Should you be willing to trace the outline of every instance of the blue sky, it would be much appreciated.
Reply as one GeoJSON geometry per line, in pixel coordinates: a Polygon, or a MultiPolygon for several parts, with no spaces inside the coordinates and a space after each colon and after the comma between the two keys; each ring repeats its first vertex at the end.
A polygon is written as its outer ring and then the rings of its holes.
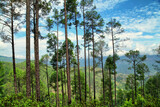
{"type": "MultiPolygon", "coordinates": [[[[122,34],[118,35],[122,39],[127,37],[131,39],[130,40],[123,43],[122,44],[126,47],[121,49],[122,51],[117,54],[122,55],[123,55],[130,50],[139,50],[141,54],[146,54],[150,55],[155,54],[152,50],[158,47],[160,39],[160,0],[95,0],[94,2],[95,6],[96,4],[97,10],[101,15],[104,18],[105,24],[112,18],[114,18],[118,20],[122,25],[122,26],[125,30],[126,31],[122,34]]],[[[25,25],[24,25],[18,34],[15,35],[15,43],[16,57],[19,58],[25,58],[25,25]]],[[[11,56],[11,45],[7,43],[0,42],[0,55],[7,56],[11,56]]],[[[46,45],[47,47],[46,41],[48,40],[40,40],[40,56],[46,53],[46,45]]],[[[112,54],[112,47],[110,39],[111,39],[111,36],[107,34],[103,34],[107,37],[104,39],[109,45],[110,50],[104,53],[106,55],[112,54]]],[[[75,43],[76,40],[75,33],[74,29],[68,29],[68,35],[71,40],[75,43]]],[[[83,44],[82,34],[83,36],[83,31],[82,27],[81,30],[79,27],[79,44],[83,44]]],[[[60,32],[59,33],[61,42],[62,41],[64,41],[64,28],[60,28],[60,32]]],[[[31,39],[31,55],[32,59],[34,58],[33,43],[33,36],[31,39]]],[[[43,36],[47,34],[47,32],[44,27],[40,27],[40,30],[43,36]]],[[[46,20],[42,19],[44,20],[40,20],[40,24],[44,24],[46,20]]],[[[83,47],[80,48],[82,48],[80,57],[83,57],[83,47]]],[[[57,7],[58,8],[62,8],[63,4],[63,2],[57,7]]],[[[26,13],[25,12],[25,6],[22,12],[26,13]]],[[[96,40],[98,40],[98,35],[96,35],[96,40]]],[[[62,1],[64,0],[59,0],[62,1]]]]}

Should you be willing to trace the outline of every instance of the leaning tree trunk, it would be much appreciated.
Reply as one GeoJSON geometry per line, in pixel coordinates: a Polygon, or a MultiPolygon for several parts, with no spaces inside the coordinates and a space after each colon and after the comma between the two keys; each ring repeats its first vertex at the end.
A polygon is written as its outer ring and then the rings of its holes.
{"type": "Polygon", "coordinates": [[[11,5],[11,30],[12,40],[11,44],[12,42],[12,53],[13,67],[14,81],[15,94],[17,94],[17,83],[16,74],[16,70],[15,57],[15,53],[14,40],[14,28],[13,30],[14,27],[13,16],[14,18],[13,13],[14,15],[13,9],[12,2],[11,5]]]}
{"type": "Polygon", "coordinates": [[[31,96],[31,89],[30,82],[31,84],[30,79],[30,72],[31,68],[30,67],[30,0],[26,0],[26,96],[29,97],[31,96]]]}
{"type": "Polygon", "coordinates": [[[67,70],[67,80],[68,94],[68,104],[71,104],[71,92],[70,79],[69,65],[69,61],[68,50],[68,43],[67,30],[67,15],[66,4],[66,0],[64,0],[65,16],[65,33],[66,47],[66,56],[67,70]]]}
{"type": "Polygon", "coordinates": [[[36,80],[36,95],[37,101],[40,101],[40,85],[39,70],[39,43],[38,39],[39,33],[38,26],[39,28],[39,0],[36,0],[35,9],[36,7],[36,18],[35,33],[34,42],[35,56],[35,72],[36,76],[35,74],[36,80]]]}

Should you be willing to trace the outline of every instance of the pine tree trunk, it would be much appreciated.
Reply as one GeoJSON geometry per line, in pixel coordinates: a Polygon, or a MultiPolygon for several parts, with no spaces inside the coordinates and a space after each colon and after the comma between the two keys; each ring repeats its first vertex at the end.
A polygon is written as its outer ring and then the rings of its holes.
{"type": "MultiPolygon", "coordinates": [[[[86,89],[87,85],[87,78],[86,69],[87,71],[86,66],[86,43],[85,30],[85,19],[84,6],[83,7],[83,15],[84,29],[84,53],[85,67],[85,102],[86,104],[87,97],[87,93],[86,89]]],[[[84,0],[83,1],[84,3],[84,0]]]]}
{"type": "Polygon", "coordinates": [[[95,82],[95,61],[94,48],[94,38],[93,25],[93,21],[92,23],[92,34],[93,38],[92,36],[93,48],[93,81],[94,93],[94,101],[96,99],[96,95],[95,82]]]}
{"type": "MultiPolygon", "coordinates": [[[[134,90],[132,85],[132,104],[134,104],[134,90]]],[[[133,85],[133,81],[132,79],[132,83],[133,85]]]]}
{"type": "Polygon", "coordinates": [[[30,82],[31,84],[30,77],[30,71],[31,73],[30,69],[31,71],[30,64],[30,0],[26,0],[26,96],[29,97],[31,96],[31,89],[30,82]]]}
{"type": "Polygon", "coordinates": [[[134,70],[134,74],[135,84],[135,99],[137,96],[137,92],[136,89],[137,91],[136,87],[137,89],[136,82],[136,76],[135,65],[135,61],[133,61],[134,70]]]}
{"type": "Polygon", "coordinates": [[[111,79],[111,69],[109,67],[109,93],[110,103],[110,107],[114,106],[113,105],[112,96],[112,92],[111,79]]]}
{"type": "Polygon", "coordinates": [[[89,41],[88,44],[88,61],[89,73],[89,98],[91,102],[91,89],[90,76],[90,60],[89,47],[89,41]]]}
{"type": "Polygon", "coordinates": [[[68,94],[68,103],[70,106],[71,102],[71,92],[70,79],[69,65],[69,61],[68,50],[68,43],[67,30],[67,15],[66,4],[66,0],[64,0],[65,16],[65,33],[66,47],[66,56],[67,70],[67,80],[68,94]]]}
{"type": "Polygon", "coordinates": [[[35,56],[35,71],[36,85],[36,95],[37,101],[40,101],[40,85],[39,70],[39,39],[38,41],[39,31],[38,29],[39,25],[39,0],[36,0],[35,9],[36,7],[36,18],[35,33],[34,42],[35,56]]]}
{"type": "Polygon", "coordinates": [[[59,42],[58,37],[58,21],[57,19],[57,68],[56,66],[57,70],[56,68],[57,74],[57,91],[56,102],[56,106],[59,107],[59,92],[58,79],[58,47],[59,43],[58,42],[59,42]]]}
{"type": "Polygon", "coordinates": [[[144,77],[143,80],[143,97],[145,97],[144,88],[144,77]]]}
{"type": "Polygon", "coordinates": [[[62,91],[62,107],[64,104],[64,93],[63,82],[64,82],[63,79],[62,70],[61,72],[61,79],[62,91]]]}
{"type": "Polygon", "coordinates": [[[14,40],[14,28],[13,15],[14,14],[13,9],[12,2],[11,5],[11,28],[12,42],[12,53],[13,67],[14,81],[15,94],[17,94],[17,83],[16,74],[16,70],[15,57],[15,53],[14,40]]]}
{"type": "Polygon", "coordinates": [[[102,69],[102,74],[103,86],[103,94],[104,106],[105,104],[105,93],[104,80],[104,76],[103,63],[103,52],[102,51],[104,50],[101,50],[101,57],[102,69]]]}
{"type": "Polygon", "coordinates": [[[76,8],[75,16],[75,20],[76,26],[75,24],[76,29],[76,33],[77,47],[77,55],[78,69],[78,79],[79,91],[80,101],[81,103],[81,87],[80,74],[79,61],[79,47],[78,38],[78,34],[77,21],[77,12],[76,14],[77,10],[76,8]]]}
{"type": "MultiPolygon", "coordinates": [[[[48,93],[48,97],[50,103],[50,97],[49,86],[49,82],[48,69],[48,65],[46,63],[46,71],[47,79],[47,83],[48,93]]],[[[48,61],[47,60],[47,62],[48,62],[48,61]]]]}
{"type": "MultiPolygon", "coordinates": [[[[116,105],[116,73],[115,60],[115,54],[114,43],[113,30],[112,24],[111,26],[111,31],[112,35],[111,33],[112,37],[112,41],[113,51],[113,59],[114,73],[114,81],[115,95],[115,107],[116,105]]],[[[112,23],[112,18],[111,21],[112,23]]]]}
{"type": "Polygon", "coordinates": [[[76,87],[77,89],[76,82],[76,72],[75,68],[76,70],[75,65],[74,63],[74,80],[75,90],[74,94],[75,92],[75,97],[74,97],[76,100],[76,87]]]}

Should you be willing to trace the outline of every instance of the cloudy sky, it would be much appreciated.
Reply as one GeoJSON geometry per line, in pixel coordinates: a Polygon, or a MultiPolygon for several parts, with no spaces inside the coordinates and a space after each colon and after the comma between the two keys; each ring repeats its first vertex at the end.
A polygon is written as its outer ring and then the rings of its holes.
{"type": "MultiPolygon", "coordinates": [[[[152,51],[157,47],[158,47],[160,39],[160,0],[95,0],[93,4],[97,6],[97,10],[104,19],[105,23],[105,24],[111,20],[111,18],[114,18],[120,22],[125,30],[126,31],[122,34],[118,35],[119,37],[124,38],[129,38],[131,39],[127,41],[123,43],[122,43],[125,47],[120,50],[123,50],[117,54],[122,55],[123,55],[130,50],[139,50],[141,54],[145,54],[150,55],[156,54],[152,51]]],[[[26,47],[25,44],[26,39],[25,34],[25,25],[23,25],[20,31],[20,32],[15,35],[15,50],[16,58],[25,58],[26,47]]],[[[8,43],[4,43],[0,40],[0,55],[5,56],[12,56],[11,52],[11,45],[8,43]]],[[[47,46],[46,41],[48,40],[40,40],[39,42],[40,56],[46,54],[46,48],[47,46]]],[[[106,55],[112,54],[112,45],[110,40],[111,36],[107,34],[104,34],[106,38],[104,39],[109,46],[110,50],[104,53],[106,55]]],[[[69,38],[74,42],[75,45],[76,41],[75,30],[73,29],[68,29],[69,35],[68,33],[69,38]]],[[[59,36],[60,42],[64,41],[65,37],[64,32],[64,28],[60,26],[59,36]]],[[[79,44],[83,44],[83,40],[82,37],[83,33],[83,29],[79,27],[79,44]]],[[[31,56],[33,60],[34,58],[34,53],[33,36],[31,39],[31,56]]],[[[44,36],[48,33],[45,28],[40,26],[40,30],[43,36],[44,36]]],[[[40,21],[40,25],[44,25],[45,23],[45,19],[41,19],[40,21]]],[[[83,48],[81,45],[81,49],[82,48],[80,57],[84,58],[83,57],[83,48]]],[[[63,4],[61,2],[58,8],[62,8],[63,4]]],[[[25,13],[25,8],[24,6],[23,12],[25,13]]],[[[98,39],[98,35],[97,35],[96,39],[97,41],[98,39]]],[[[59,0],[62,1],[64,0],[59,0]]],[[[2,26],[1,24],[0,27],[2,26]]]]}

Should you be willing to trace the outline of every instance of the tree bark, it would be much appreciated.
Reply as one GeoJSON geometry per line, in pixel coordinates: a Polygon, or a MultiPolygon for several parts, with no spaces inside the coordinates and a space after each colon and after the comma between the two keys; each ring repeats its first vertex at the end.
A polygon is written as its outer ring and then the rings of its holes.
{"type": "Polygon", "coordinates": [[[75,15],[75,20],[76,26],[75,24],[76,30],[76,34],[77,48],[77,56],[78,70],[78,79],[79,91],[80,101],[81,103],[81,87],[80,74],[79,61],[79,47],[78,38],[78,34],[77,21],[77,10],[76,8],[75,15]]]}
{"type": "Polygon", "coordinates": [[[35,56],[35,72],[36,76],[35,74],[36,82],[36,95],[37,101],[40,101],[40,85],[39,70],[39,39],[38,41],[39,31],[38,29],[39,25],[39,0],[36,0],[35,9],[36,7],[36,20],[35,33],[34,42],[35,56]]]}
{"type": "MultiPolygon", "coordinates": [[[[85,102],[86,104],[87,97],[87,93],[86,89],[87,85],[87,80],[86,67],[86,43],[85,30],[85,18],[84,5],[83,8],[83,15],[84,29],[84,53],[85,67],[85,102]]],[[[84,0],[83,1],[84,3],[84,0]]]]}
{"type": "Polygon", "coordinates": [[[31,71],[30,64],[30,0],[26,0],[26,96],[29,97],[31,96],[31,89],[30,82],[31,84],[30,77],[30,71],[31,73],[30,69],[31,71]]]}
{"type": "Polygon", "coordinates": [[[12,43],[12,55],[13,67],[14,81],[15,94],[17,94],[17,83],[16,74],[16,70],[15,57],[15,53],[14,40],[14,23],[13,19],[14,21],[13,16],[14,18],[13,14],[14,15],[12,3],[11,1],[11,30],[12,40],[11,45],[12,43]]]}
{"type": "MultiPolygon", "coordinates": [[[[49,86],[49,82],[48,69],[48,65],[46,63],[46,72],[47,78],[47,82],[48,94],[48,98],[50,102],[50,97],[49,86]]],[[[47,60],[47,62],[48,62],[48,61],[47,60]]]]}
{"type": "Polygon", "coordinates": [[[68,43],[67,30],[67,15],[66,4],[66,0],[64,0],[65,16],[65,33],[66,47],[66,56],[67,70],[67,80],[68,94],[68,103],[70,106],[71,102],[71,92],[70,79],[69,65],[69,61],[68,50],[68,43]]]}
{"type": "Polygon", "coordinates": [[[93,25],[93,21],[92,23],[92,34],[93,38],[92,36],[93,48],[93,81],[94,93],[94,101],[96,99],[96,95],[95,82],[95,61],[94,48],[94,38],[93,25]]]}
{"type": "Polygon", "coordinates": [[[57,76],[57,91],[56,102],[56,106],[59,107],[59,92],[58,79],[58,47],[59,43],[58,42],[59,42],[58,37],[58,21],[57,19],[57,65],[56,69],[57,73],[56,72],[57,76]]]}
{"type": "Polygon", "coordinates": [[[90,60],[89,47],[89,41],[88,44],[88,61],[89,73],[89,98],[91,102],[91,89],[90,76],[90,60]]]}
{"type": "Polygon", "coordinates": [[[102,74],[103,86],[103,94],[104,106],[105,104],[105,92],[104,81],[104,77],[103,64],[103,52],[102,51],[104,50],[101,50],[101,57],[102,69],[102,74]]]}
{"type": "Polygon", "coordinates": [[[110,107],[114,106],[113,105],[112,96],[112,92],[111,79],[111,69],[109,67],[109,93],[110,103],[110,107]]]}
{"type": "Polygon", "coordinates": [[[135,61],[133,61],[134,70],[134,74],[135,84],[135,99],[137,96],[137,92],[136,89],[137,91],[136,87],[137,89],[136,82],[136,76],[135,65],[135,61]]]}
{"type": "MultiPolygon", "coordinates": [[[[112,41],[113,51],[113,60],[114,74],[114,81],[115,95],[115,107],[116,105],[116,72],[115,68],[116,70],[115,65],[115,54],[114,43],[113,30],[113,26],[111,24],[111,31],[112,35],[111,33],[112,37],[112,41]]],[[[111,21],[112,23],[112,18],[111,21]]]]}
{"type": "Polygon", "coordinates": [[[63,82],[63,76],[61,71],[61,79],[62,91],[62,107],[64,104],[64,93],[63,84],[64,80],[63,82]]]}
{"type": "Polygon", "coordinates": [[[143,81],[143,97],[145,97],[144,88],[144,78],[143,81]]]}
{"type": "Polygon", "coordinates": [[[76,70],[75,65],[74,63],[74,80],[75,90],[74,94],[75,92],[75,100],[76,98],[76,87],[77,89],[76,82],[76,72],[75,68],[76,70]]]}

